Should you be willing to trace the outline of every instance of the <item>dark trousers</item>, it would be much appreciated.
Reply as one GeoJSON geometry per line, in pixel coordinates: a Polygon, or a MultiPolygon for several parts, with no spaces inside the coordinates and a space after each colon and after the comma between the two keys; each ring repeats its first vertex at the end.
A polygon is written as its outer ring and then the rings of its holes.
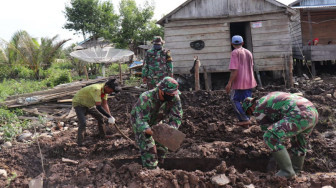
{"type": "Polygon", "coordinates": [[[106,128],[104,124],[104,116],[95,108],[90,108],[82,106],[78,106],[74,107],[79,123],[77,140],[77,144],[80,145],[82,144],[86,130],[86,115],[89,114],[93,116],[98,122],[99,134],[101,137],[105,137],[106,133],[106,128]]]}

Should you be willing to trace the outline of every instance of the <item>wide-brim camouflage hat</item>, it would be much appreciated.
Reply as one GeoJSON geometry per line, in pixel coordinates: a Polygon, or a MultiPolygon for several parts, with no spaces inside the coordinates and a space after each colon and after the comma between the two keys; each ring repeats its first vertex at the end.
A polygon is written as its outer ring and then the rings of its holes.
{"type": "Polygon", "coordinates": [[[155,44],[164,44],[165,42],[162,38],[161,36],[155,36],[153,39],[152,43],[155,44]]]}
{"type": "Polygon", "coordinates": [[[246,100],[245,98],[242,104],[242,107],[244,111],[245,113],[249,107],[250,108],[253,104],[253,100],[255,99],[251,97],[247,97],[246,100]]]}
{"type": "Polygon", "coordinates": [[[177,81],[174,78],[170,77],[166,77],[158,84],[158,88],[168,94],[175,95],[176,95],[180,93],[178,89],[179,85],[177,81]]]}

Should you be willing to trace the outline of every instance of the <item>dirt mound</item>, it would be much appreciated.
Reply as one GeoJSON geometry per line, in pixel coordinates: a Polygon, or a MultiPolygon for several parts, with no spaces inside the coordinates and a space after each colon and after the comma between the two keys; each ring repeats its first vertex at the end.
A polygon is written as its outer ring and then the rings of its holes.
{"type": "MultiPolygon", "coordinates": [[[[98,132],[95,120],[89,119],[87,136],[83,147],[76,147],[76,128],[71,121],[64,123],[69,129],[65,131],[54,131],[51,137],[39,137],[39,143],[44,160],[42,169],[41,156],[37,142],[23,143],[18,142],[11,148],[2,150],[0,154],[0,169],[4,169],[8,172],[15,172],[17,176],[14,180],[10,182],[9,187],[27,187],[30,180],[45,172],[44,187],[169,187],[215,187],[226,181],[225,187],[243,187],[247,186],[264,187],[320,187],[326,185],[336,186],[336,131],[336,99],[326,95],[335,92],[336,77],[334,82],[325,83],[312,81],[304,86],[288,90],[281,86],[269,86],[254,92],[254,96],[260,97],[271,91],[302,92],[304,96],[315,104],[320,114],[320,119],[310,138],[310,148],[305,161],[304,172],[292,181],[272,176],[276,170],[275,162],[270,159],[270,152],[262,140],[263,132],[256,124],[248,129],[243,129],[235,125],[235,119],[228,95],[223,91],[213,91],[183,92],[181,96],[184,114],[181,129],[187,136],[180,149],[174,153],[170,153],[163,166],[155,170],[147,170],[141,167],[138,150],[131,141],[125,139],[111,126],[110,131],[113,135],[111,139],[102,140],[95,136],[98,132]],[[62,161],[62,157],[73,160],[79,163],[70,163],[62,161]]],[[[133,135],[129,119],[129,114],[134,103],[138,99],[138,94],[122,93],[109,100],[109,106],[123,132],[133,139],[133,135]]],[[[9,178],[0,177],[0,188],[8,185],[9,178]]]]}

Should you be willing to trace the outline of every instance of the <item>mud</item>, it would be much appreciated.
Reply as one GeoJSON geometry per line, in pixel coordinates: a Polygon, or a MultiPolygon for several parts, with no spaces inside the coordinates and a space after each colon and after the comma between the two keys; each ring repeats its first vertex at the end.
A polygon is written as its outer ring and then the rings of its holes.
{"type": "MultiPolygon", "coordinates": [[[[248,186],[261,187],[320,187],[328,185],[336,187],[336,100],[335,96],[327,97],[327,94],[334,93],[336,89],[336,76],[321,77],[325,82],[307,81],[292,89],[287,89],[283,86],[267,86],[263,89],[256,90],[252,95],[260,97],[271,91],[302,92],[304,96],[315,104],[320,114],[319,122],[310,137],[310,149],[307,154],[303,172],[294,179],[290,180],[273,176],[277,169],[268,149],[262,140],[263,132],[257,125],[244,129],[235,125],[236,121],[228,96],[224,91],[213,91],[183,92],[181,96],[184,114],[180,130],[187,135],[180,149],[170,153],[162,166],[155,170],[145,170],[141,165],[137,148],[132,142],[123,138],[114,128],[110,127],[111,138],[102,140],[97,137],[98,132],[95,121],[91,119],[88,122],[87,136],[83,147],[78,147],[76,143],[76,133],[77,127],[73,125],[75,120],[70,120],[64,123],[69,130],[53,131],[51,137],[39,137],[37,141],[25,143],[19,142],[14,143],[12,148],[2,150],[0,154],[0,169],[4,169],[9,173],[8,178],[0,177],[0,187],[28,187],[28,183],[33,179],[43,174],[43,187],[60,187],[64,188],[77,187],[167,187],[171,188],[206,187],[219,187],[211,180],[214,176],[224,174],[231,182],[221,187],[244,187],[248,186]],[[75,164],[62,162],[62,158],[79,161],[75,164]],[[16,178],[9,182],[12,172],[16,173],[16,178]],[[40,147],[43,158],[43,166],[41,160],[40,147]]],[[[129,119],[129,113],[138,96],[137,94],[123,93],[109,100],[109,105],[118,125],[127,136],[134,138],[129,119]]]]}

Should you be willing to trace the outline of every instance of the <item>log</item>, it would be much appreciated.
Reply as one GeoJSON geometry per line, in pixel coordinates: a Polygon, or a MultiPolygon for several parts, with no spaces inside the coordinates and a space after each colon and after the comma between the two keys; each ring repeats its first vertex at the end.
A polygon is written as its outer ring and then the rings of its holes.
{"type": "Polygon", "coordinates": [[[199,73],[200,61],[198,59],[198,55],[196,58],[195,71],[195,91],[201,90],[200,89],[199,77],[199,73]]]}
{"type": "Polygon", "coordinates": [[[204,74],[205,86],[206,91],[210,91],[209,83],[207,71],[205,66],[203,66],[204,73],[202,74],[204,74]]]}

